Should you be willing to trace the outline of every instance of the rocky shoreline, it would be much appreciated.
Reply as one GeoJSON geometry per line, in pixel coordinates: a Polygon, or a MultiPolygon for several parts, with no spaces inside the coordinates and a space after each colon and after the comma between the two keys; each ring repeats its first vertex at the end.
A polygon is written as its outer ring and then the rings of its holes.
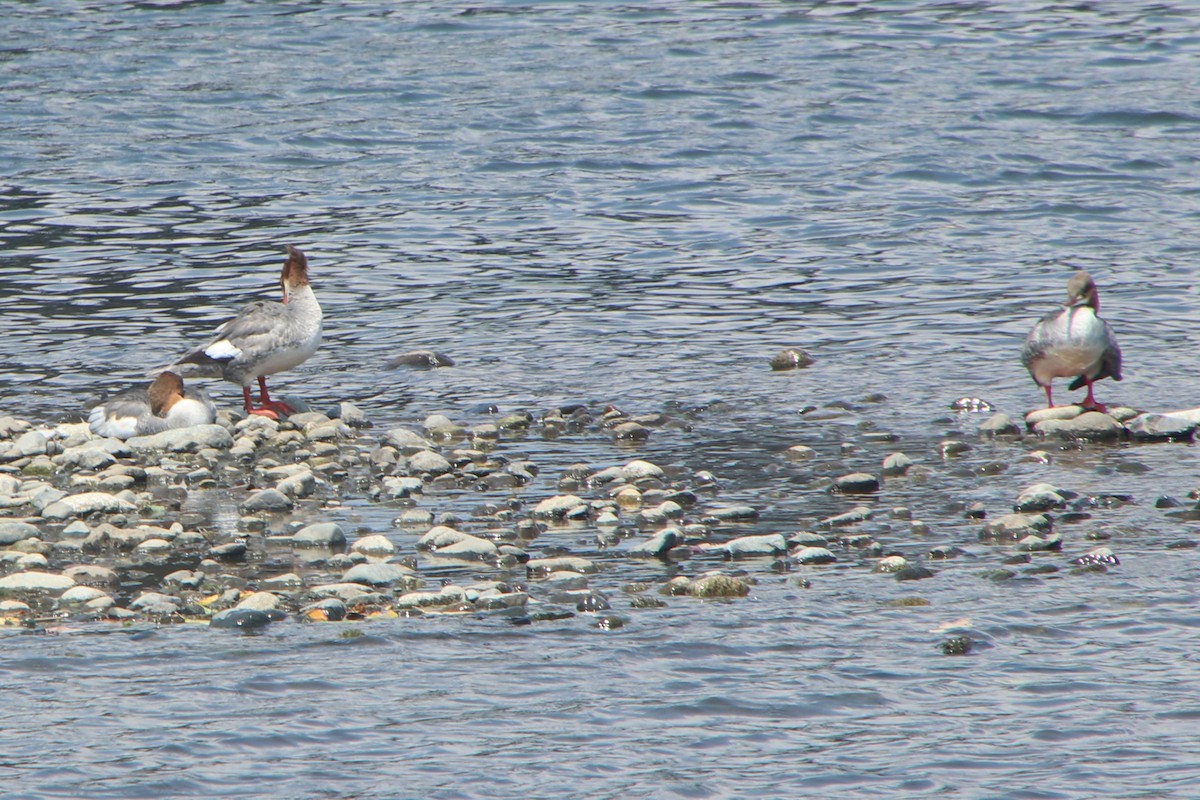
{"type": "MultiPolygon", "coordinates": [[[[934,577],[937,563],[962,554],[958,544],[935,545],[920,553],[890,545],[863,523],[884,517],[907,538],[926,536],[929,528],[903,506],[886,507],[889,483],[920,481],[934,469],[899,448],[879,460],[877,470],[818,475],[808,487],[829,499],[829,511],[804,530],[763,530],[756,506],[723,501],[719,476],[633,458],[603,465],[581,462],[551,464],[554,476],[523,454],[522,441],[578,437],[619,453],[685,424],[665,413],[638,415],[580,405],[534,414],[493,415],[468,426],[436,414],[420,424],[375,433],[366,414],[349,402],[327,414],[305,411],[280,422],[222,412],[217,422],[123,441],[92,435],[85,423],[43,426],[7,416],[0,423],[0,623],[48,631],[65,622],[158,623],[204,622],[218,628],[254,630],[281,621],[356,621],[436,614],[500,615],[520,625],[584,614],[597,628],[620,628],[637,609],[657,608],[677,598],[745,598],[761,576],[779,576],[805,587],[817,568],[848,561],[905,582],[934,577]],[[349,524],[361,508],[392,517],[390,529],[349,524]],[[437,510],[439,497],[480,500],[470,515],[437,510]]],[[[1060,563],[1032,564],[1031,554],[1061,552],[1063,540],[1054,522],[1121,499],[1084,497],[1042,482],[1017,490],[1011,513],[988,516],[986,509],[966,507],[961,516],[979,526],[977,542],[1005,545],[1005,555],[987,577],[1002,581],[1022,569],[1058,570],[1060,563]]],[[[1030,437],[1039,446],[1108,446],[1113,440],[1190,441],[1198,424],[1186,415],[1141,415],[1127,408],[1103,414],[1067,407],[1030,414],[1023,429],[1004,414],[991,414],[977,427],[980,440],[1030,437]]],[[[1103,570],[1120,562],[1112,550],[1098,542],[1068,562],[1076,570],[1103,570]]],[[[820,453],[801,443],[778,453],[780,461],[810,470],[820,453]]],[[[973,448],[965,439],[950,439],[937,444],[937,463],[950,463],[973,448]]],[[[846,404],[801,412],[810,423],[845,412],[846,404]]],[[[864,440],[887,448],[895,437],[866,425],[864,440]]],[[[979,402],[963,413],[989,410],[979,402]]]]}

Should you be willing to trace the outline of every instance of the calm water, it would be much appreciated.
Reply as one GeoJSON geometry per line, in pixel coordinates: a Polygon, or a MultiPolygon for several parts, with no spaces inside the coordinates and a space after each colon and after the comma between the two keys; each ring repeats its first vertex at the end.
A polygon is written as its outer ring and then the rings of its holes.
{"type": "MultiPolygon", "coordinates": [[[[9,345],[0,349],[0,412],[59,422],[194,344],[249,298],[272,296],[285,242],[305,249],[327,317],[324,349],[278,385],[321,406],[351,398],[384,427],[493,402],[508,412],[582,401],[682,414],[692,430],[659,431],[643,449],[618,449],[597,436],[528,446],[546,478],[528,497],[546,496],[566,463],[622,463],[635,455],[722,477],[724,498],[764,509],[758,530],[793,531],[839,504],[805,487],[813,473],[782,463],[777,451],[796,442],[819,447],[822,473],[876,467],[885,453],[901,448],[935,467],[928,484],[890,486],[878,503],[910,506],[935,531],[926,541],[875,526],[889,546],[915,556],[940,543],[974,551],[913,588],[849,563],[812,574],[812,589],[799,589],[761,563],[745,567],[761,581],[749,600],[628,613],[622,631],[598,632],[585,617],[522,628],[484,619],[412,620],[367,625],[361,638],[342,638],[346,626],[285,625],[253,638],[195,628],[4,635],[0,661],[0,797],[554,797],[1195,797],[1200,791],[1195,745],[1198,551],[1171,548],[1194,532],[1153,508],[1154,498],[1200,486],[1200,469],[1192,446],[1087,448],[1044,465],[1018,461],[1034,444],[983,446],[955,467],[937,463],[937,440],[976,424],[945,411],[959,395],[982,396],[1015,416],[1041,400],[1015,356],[1031,321],[1061,298],[1071,266],[1092,270],[1126,356],[1126,381],[1097,388],[1099,399],[1159,410],[1200,405],[1194,358],[1200,171],[1198,167],[1200,9],[1179,3],[811,3],[49,3],[0,5],[0,315],[9,345]],[[953,502],[983,501],[996,513],[1034,480],[1137,499],[1064,529],[1073,555],[1099,530],[1123,561],[1107,575],[1057,575],[996,583],[979,577],[1008,553],[981,545],[953,502]],[[423,346],[453,355],[459,367],[423,373],[384,370],[390,357],[423,346]],[[830,423],[806,422],[797,409],[880,392],[890,399],[830,423]],[[769,356],[797,344],[819,359],[802,373],[771,374],[769,356]],[[897,432],[901,444],[842,451],[863,423],[897,432]],[[967,631],[981,644],[968,658],[943,657],[939,642],[967,631]],[[928,609],[890,609],[885,601],[919,593],[928,609]],[[1001,477],[985,477],[992,461],[1013,464],[1001,477]]],[[[212,386],[223,402],[237,403],[236,387],[212,386]]],[[[358,504],[368,524],[391,516],[358,504]]]]}

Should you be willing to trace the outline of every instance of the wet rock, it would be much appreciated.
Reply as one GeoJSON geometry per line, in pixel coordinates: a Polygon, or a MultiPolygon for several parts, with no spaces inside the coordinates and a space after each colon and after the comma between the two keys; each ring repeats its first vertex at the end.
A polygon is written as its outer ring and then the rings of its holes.
{"type": "Polygon", "coordinates": [[[349,569],[342,577],[343,583],[358,583],[376,587],[400,585],[406,588],[416,588],[422,581],[413,571],[398,564],[390,563],[367,563],[357,565],[349,569]]]}
{"type": "Polygon", "coordinates": [[[475,560],[491,560],[498,556],[497,546],[491,541],[456,530],[447,526],[438,526],[425,533],[416,543],[417,548],[434,552],[440,557],[448,557],[475,560]]]}
{"type": "Polygon", "coordinates": [[[1049,532],[1052,526],[1051,519],[1043,513],[1032,514],[1012,513],[987,522],[981,535],[982,539],[1018,541],[1030,535],[1041,535],[1049,532]]]}
{"type": "Polygon", "coordinates": [[[348,401],[341,401],[336,416],[339,419],[345,424],[353,428],[366,428],[372,425],[365,413],[353,403],[348,401]]]}
{"type": "Polygon", "coordinates": [[[370,556],[390,556],[395,553],[396,548],[389,538],[383,535],[375,535],[365,536],[354,542],[351,549],[356,552],[360,552],[370,556]]]}
{"type": "Polygon", "coordinates": [[[939,451],[942,458],[947,459],[955,458],[966,454],[974,449],[971,445],[966,442],[959,440],[944,440],[939,445],[939,451]]]}
{"type": "Polygon", "coordinates": [[[989,412],[993,410],[994,406],[993,404],[981,398],[973,397],[960,397],[951,403],[950,408],[955,411],[969,413],[989,412]]]}
{"type": "Polygon", "coordinates": [[[563,518],[571,511],[581,506],[586,507],[586,502],[581,498],[575,495],[561,495],[547,498],[539,502],[532,513],[535,518],[563,518]]]}
{"type": "Polygon", "coordinates": [[[406,593],[396,598],[395,605],[397,609],[412,608],[432,608],[456,606],[466,601],[466,593],[463,588],[453,585],[447,585],[436,591],[418,591],[406,593]]]}
{"type": "Polygon", "coordinates": [[[585,558],[572,556],[556,556],[529,560],[526,565],[527,571],[530,575],[549,574],[556,571],[568,570],[584,574],[591,574],[598,571],[598,566],[593,562],[585,558]]]}
{"type": "Polygon", "coordinates": [[[0,546],[6,547],[12,545],[21,540],[40,536],[40,530],[33,525],[26,523],[13,521],[0,523],[0,546]]]}
{"type": "Polygon", "coordinates": [[[588,579],[586,575],[572,570],[558,570],[547,574],[540,584],[553,591],[561,591],[582,590],[588,588],[588,579]]]}
{"type": "Polygon", "coordinates": [[[944,655],[951,656],[959,656],[968,655],[973,649],[974,643],[971,637],[965,635],[950,638],[942,643],[941,648],[944,655]]]}
{"type": "Polygon", "coordinates": [[[728,557],[733,559],[776,556],[788,551],[788,540],[781,534],[766,534],[764,535],[753,535],[738,537],[714,548],[722,552],[728,557]]]}
{"type": "Polygon", "coordinates": [[[1022,432],[1021,428],[1009,415],[1002,413],[996,413],[980,424],[978,430],[981,435],[990,437],[1003,436],[1020,436],[1022,432]]]}
{"type": "Polygon", "coordinates": [[[302,548],[336,548],[345,547],[346,539],[343,529],[336,523],[328,522],[311,524],[297,531],[291,541],[293,547],[302,548]]]}
{"type": "Polygon", "coordinates": [[[847,526],[857,524],[870,519],[872,515],[871,509],[865,506],[858,506],[844,513],[825,518],[818,523],[818,526],[827,528],[847,526]]]}
{"type": "Polygon", "coordinates": [[[784,349],[771,358],[770,365],[773,371],[783,371],[804,368],[812,365],[815,361],[811,354],[800,348],[795,347],[784,349]]]}
{"type": "Polygon", "coordinates": [[[397,356],[387,363],[386,368],[393,369],[404,367],[416,369],[431,369],[447,367],[454,367],[455,361],[447,355],[431,350],[420,349],[407,352],[397,356]]]}
{"type": "Polygon", "coordinates": [[[750,584],[740,577],[718,573],[709,573],[698,577],[688,585],[687,593],[695,597],[702,598],[745,597],[750,593],[750,584]]]}
{"type": "Polygon", "coordinates": [[[278,492],[288,497],[301,498],[310,497],[316,490],[316,478],[311,470],[304,469],[279,481],[275,488],[278,492]]]}
{"type": "Polygon", "coordinates": [[[47,454],[48,437],[40,431],[33,430],[20,435],[15,440],[5,455],[8,460],[13,460],[47,454]]]}
{"type": "Polygon", "coordinates": [[[210,627],[220,629],[228,629],[249,631],[263,628],[272,622],[272,615],[263,610],[247,608],[235,608],[219,612],[210,619],[210,627]]]}
{"type": "Polygon", "coordinates": [[[321,622],[325,621],[334,622],[344,620],[347,614],[346,602],[337,598],[328,598],[306,606],[301,609],[302,616],[310,621],[321,622]]]}
{"type": "Polygon", "coordinates": [[[208,448],[227,450],[233,446],[233,436],[222,426],[214,424],[207,424],[167,430],[152,435],[132,437],[125,444],[135,452],[155,451],[178,452],[196,452],[208,448]]]}
{"type": "Polygon", "coordinates": [[[1030,552],[1060,550],[1062,545],[1062,538],[1061,534],[1055,533],[1044,537],[1032,534],[1023,538],[1017,542],[1017,549],[1030,552]]]}
{"type": "Polygon", "coordinates": [[[899,452],[895,452],[887,456],[882,463],[882,471],[885,476],[897,476],[904,475],[913,464],[913,460],[903,453],[899,452]]]}
{"type": "Polygon", "coordinates": [[[648,428],[637,422],[631,421],[625,421],[612,426],[611,430],[617,440],[634,441],[643,441],[649,438],[650,432],[648,428]]]}
{"type": "Polygon", "coordinates": [[[39,571],[26,571],[5,576],[0,578],[0,594],[7,595],[38,594],[44,593],[56,595],[76,585],[75,581],[68,576],[39,571]]]}
{"type": "Polygon", "coordinates": [[[248,514],[263,512],[280,512],[289,511],[294,508],[294,503],[288,496],[276,489],[272,488],[258,491],[246,499],[240,506],[241,513],[248,514]]]}
{"type": "Polygon", "coordinates": [[[1093,411],[1088,411],[1068,419],[1051,418],[1040,421],[1033,425],[1033,431],[1039,435],[1072,440],[1099,441],[1112,441],[1120,438],[1125,432],[1124,426],[1109,415],[1093,411]]]}
{"type": "Polygon", "coordinates": [[[875,566],[872,571],[878,573],[892,574],[898,572],[909,564],[908,560],[902,556],[894,555],[880,559],[875,566]]]}
{"type": "Polygon", "coordinates": [[[60,520],[72,517],[85,517],[96,513],[109,514],[134,512],[138,509],[133,503],[114,495],[101,492],[87,492],[80,494],[67,496],[44,507],[41,512],[42,517],[53,520],[60,520]]]}
{"type": "Polygon", "coordinates": [[[1139,415],[1126,423],[1126,428],[1136,441],[1192,441],[1200,422],[1183,417],[1164,414],[1152,414],[1148,413],[1139,415]]]}
{"type": "Polygon", "coordinates": [[[813,546],[802,546],[793,551],[790,555],[791,560],[800,565],[815,565],[833,563],[837,561],[836,555],[831,551],[825,547],[813,546]]]}
{"type": "Polygon", "coordinates": [[[1100,565],[1105,566],[1114,566],[1119,565],[1120,561],[1113,551],[1108,546],[1097,548],[1073,560],[1072,563],[1078,566],[1087,567],[1100,565]]]}
{"type": "Polygon", "coordinates": [[[1065,506],[1070,496],[1051,484],[1039,483],[1024,489],[1018,497],[1014,506],[1015,511],[1021,513],[1030,513],[1041,512],[1065,506]]]}
{"type": "Polygon", "coordinates": [[[453,471],[453,467],[447,459],[439,453],[429,450],[416,452],[406,460],[406,472],[421,475],[429,475],[433,476],[442,475],[453,471]]]}
{"type": "Polygon", "coordinates": [[[677,528],[668,528],[659,532],[647,540],[630,547],[627,553],[630,557],[639,558],[650,558],[664,556],[669,550],[683,544],[683,536],[677,528]]]}
{"type": "Polygon", "coordinates": [[[660,467],[650,462],[643,460],[634,460],[622,467],[620,471],[626,481],[632,483],[648,479],[664,480],[666,476],[664,470],[660,467]]]}
{"type": "Polygon", "coordinates": [[[851,473],[835,479],[832,486],[833,491],[845,494],[869,494],[878,492],[880,488],[880,481],[876,476],[866,473],[851,473]]]}
{"type": "Polygon", "coordinates": [[[387,432],[383,443],[394,448],[404,455],[410,455],[425,450],[436,450],[436,444],[419,434],[406,428],[395,428],[387,432]]]}
{"type": "Polygon", "coordinates": [[[107,593],[99,589],[93,587],[81,586],[76,585],[68,589],[61,594],[58,599],[60,604],[67,605],[83,605],[101,598],[110,597],[107,593]]]}
{"type": "Polygon", "coordinates": [[[735,505],[712,508],[706,511],[707,516],[722,522],[744,522],[757,520],[759,516],[758,510],[748,505],[735,505]]]}
{"type": "Polygon", "coordinates": [[[915,564],[909,563],[897,570],[894,574],[897,581],[907,581],[920,580],[934,577],[936,573],[921,564],[915,564]]]}
{"type": "Polygon", "coordinates": [[[273,593],[268,591],[258,591],[241,600],[235,607],[235,609],[247,609],[261,611],[270,611],[279,608],[281,602],[279,597],[273,593]]]}
{"type": "Polygon", "coordinates": [[[786,450],[784,454],[789,459],[795,461],[807,461],[817,457],[817,452],[814,448],[803,445],[794,445],[786,450]]]}

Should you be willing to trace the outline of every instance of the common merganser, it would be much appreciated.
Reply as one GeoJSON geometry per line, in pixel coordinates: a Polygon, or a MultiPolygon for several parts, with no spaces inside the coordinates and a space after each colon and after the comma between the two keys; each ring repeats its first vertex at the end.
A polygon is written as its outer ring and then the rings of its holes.
{"type": "Polygon", "coordinates": [[[122,439],[156,433],[169,429],[212,423],[215,418],[215,409],[210,399],[202,392],[184,388],[183,380],[178,374],[169,371],[160,373],[149,387],[126,391],[91,409],[88,419],[90,429],[97,435],[122,439]]]}
{"type": "Polygon", "coordinates": [[[301,251],[289,245],[287,249],[289,256],[282,270],[280,281],[283,293],[282,303],[271,301],[258,301],[247,305],[232,319],[217,328],[214,338],[208,343],[188,353],[166,369],[179,369],[188,376],[217,377],[242,386],[246,413],[277,418],[294,412],[294,408],[281,401],[272,401],[268,392],[265,377],[297,366],[307,360],[318,348],[322,334],[322,311],[309,282],[307,260],[301,251]],[[259,404],[256,408],[252,402],[250,385],[256,379],[260,390],[259,404]]]}
{"type": "Polygon", "coordinates": [[[1026,338],[1022,353],[1022,362],[1036,382],[1044,388],[1049,407],[1053,407],[1051,384],[1054,377],[1075,377],[1068,389],[1075,390],[1086,385],[1087,396],[1081,405],[1088,410],[1107,411],[1106,407],[1093,398],[1093,382],[1106,378],[1121,381],[1121,352],[1111,328],[1098,314],[1099,303],[1097,288],[1091,276],[1086,271],[1078,271],[1069,281],[1067,287],[1068,298],[1062,309],[1048,314],[1041,319],[1026,338]]]}

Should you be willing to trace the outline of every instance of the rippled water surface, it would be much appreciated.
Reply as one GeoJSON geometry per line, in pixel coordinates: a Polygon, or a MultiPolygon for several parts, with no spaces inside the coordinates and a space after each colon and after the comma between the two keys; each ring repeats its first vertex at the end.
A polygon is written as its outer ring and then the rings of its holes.
{"type": "MultiPolygon", "coordinates": [[[[1030,462],[1034,441],[982,445],[955,465],[940,462],[937,443],[979,423],[947,410],[957,396],[981,396],[1016,417],[1043,399],[1016,359],[1022,335],[1061,298],[1071,267],[1092,270],[1126,356],[1125,382],[1098,385],[1099,399],[1157,410],[1200,405],[1196,363],[1200,10],[1189,3],[912,3],[866,3],[41,3],[0,5],[0,323],[0,411],[49,423],[77,419],[87,403],[187,349],[247,300],[273,296],[286,242],[305,249],[327,320],[323,349],[277,384],[321,407],[353,399],[383,428],[442,412],[474,422],[479,403],[532,412],[575,401],[672,414],[685,421],[630,449],[595,435],[525,445],[545,479],[529,491],[549,494],[568,463],[619,464],[636,457],[720,477],[723,497],[764,511],[748,532],[791,532],[847,505],[812,486],[814,477],[866,468],[899,449],[932,466],[927,483],[888,483],[875,506],[908,506],[932,528],[926,538],[881,521],[870,532],[909,557],[951,543],[971,551],[915,587],[875,574],[853,558],[810,573],[808,590],[763,562],[744,566],[759,582],[749,599],[628,612],[624,629],[598,631],[585,616],[520,628],[495,619],[442,618],[373,623],[347,638],[347,626],[289,624],[246,638],[192,626],[154,630],[85,626],[53,636],[9,632],[0,639],[0,797],[46,797],[857,797],[1196,797],[1197,563],[1194,524],[1165,516],[1153,501],[1200,486],[1200,468],[1191,445],[1090,446],[1030,462]],[[981,543],[961,504],[979,501],[1001,514],[1022,487],[1042,479],[1087,494],[1130,494],[1135,500],[1066,526],[1059,573],[985,579],[1012,552],[981,543]],[[418,347],[449,353],[459,366],[427,372],[386,370],[390,358],[418,347]],[[1068,562],[1104,537],[1123,562],[1105,574],[1073,574],[1068,562]],[[818,359],[809,370],[773,374],[766,363],[783,346],[804,346],[818,359]],[[778,452],[797,442],[818,448],[818,465],[789,465],[778,452]],[[838,419],[810,420],[797,411],[839,400],[854,407],[838,419]],[[967,631],[978,645],[966,658],[943,656],[940,643],[967,631]],[[900,437],[882,446],[858,438],[871,426],[900,437]],[[888,605],[918,595],[928,607],[888,605]]],[[[385,526],[392,512],[350,502],[362,522],[385,526]]],[[[606,580],[660,579],[667,567],[651,564],[606,580]]],[[[595,531],[556,534],[586,555],[595,531]]],[[[208,386],[223,404],[237,404],[236,386],[208,386]]],[[[433,506],[468,511],[471,498],[444,497],[433,506]]]]}

